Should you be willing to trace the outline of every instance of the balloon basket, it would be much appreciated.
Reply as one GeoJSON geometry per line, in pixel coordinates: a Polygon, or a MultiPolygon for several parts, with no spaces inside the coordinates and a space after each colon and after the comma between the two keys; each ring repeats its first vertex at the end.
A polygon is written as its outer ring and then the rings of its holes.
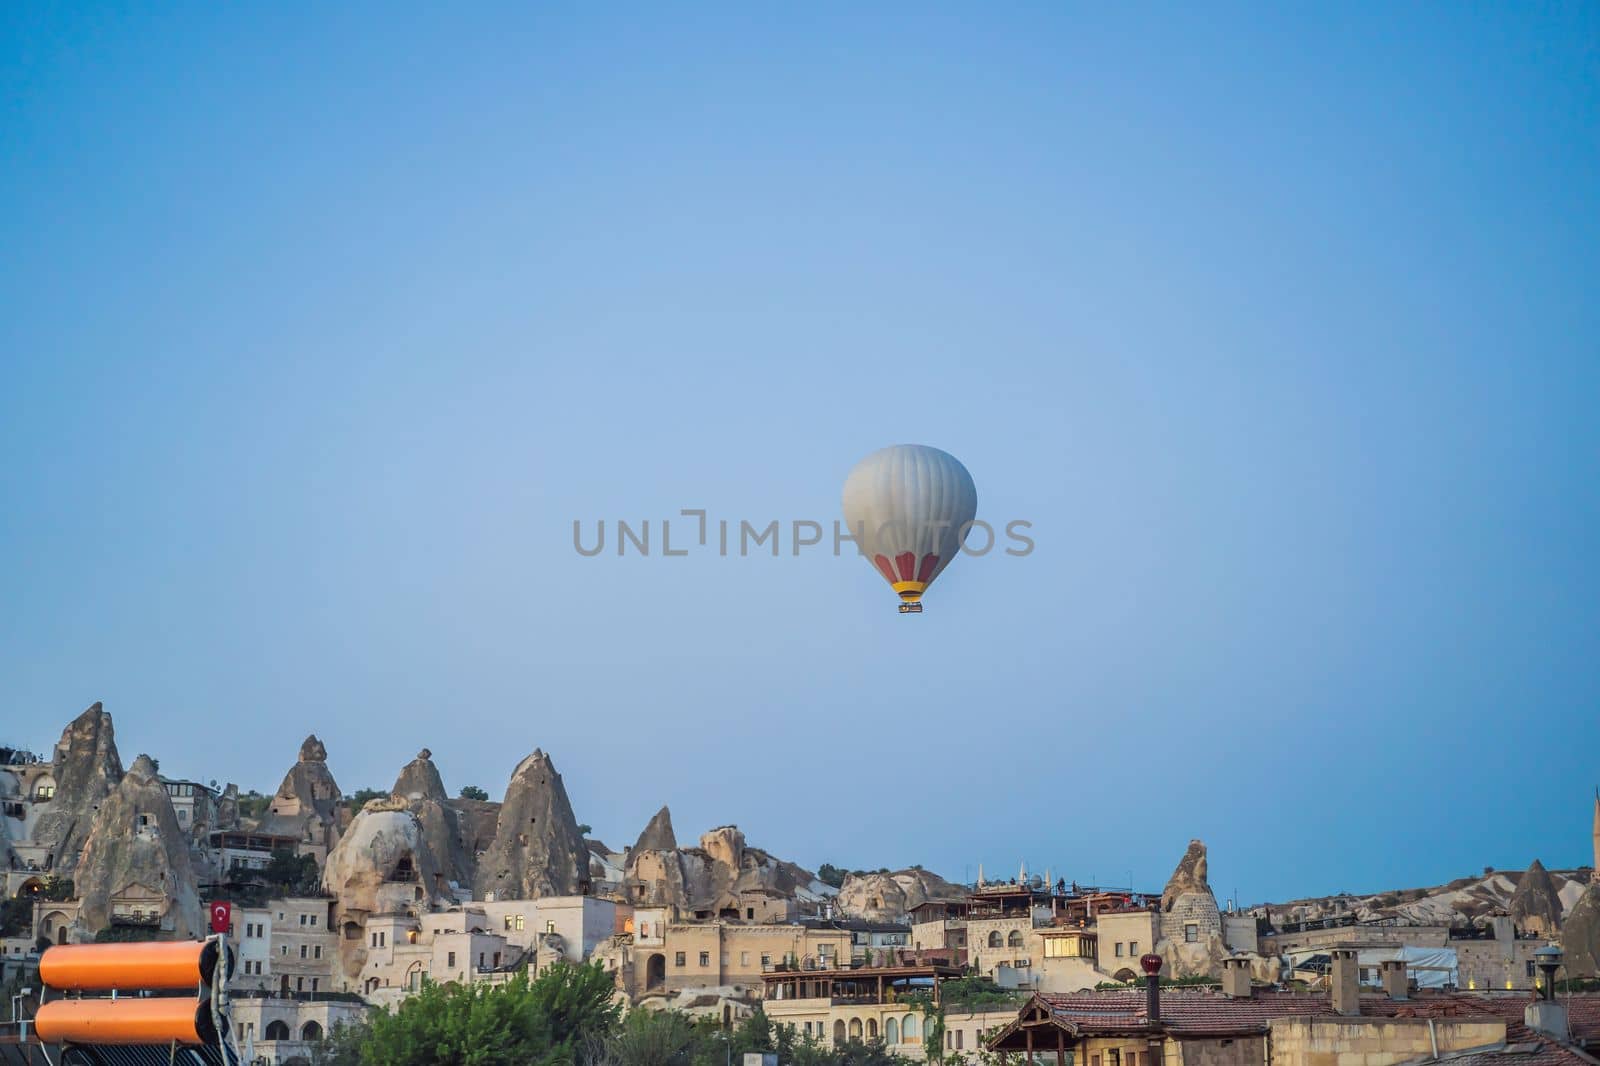
{"type": "Polygon", "coordinates": [[[898,609],[899,613],[903,614],[922,613],[922,605],[919,601],[918,602],[902,603],[898,605],[898,609]]]}

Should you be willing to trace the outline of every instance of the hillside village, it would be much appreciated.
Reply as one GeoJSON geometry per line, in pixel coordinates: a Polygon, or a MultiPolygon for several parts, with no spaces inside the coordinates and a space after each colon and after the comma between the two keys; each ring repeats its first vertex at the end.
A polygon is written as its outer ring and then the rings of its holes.
{"type": "MultiPolygon", "coordinates": [[[[47,754],[0,748],[0,866],[5,870],[2,953],[9,996],[24,985],[49,944],[205,937],[212,904],[227,902],[227,933],[239,959],[230,991],[251,1062],[306,1063],[331,1029],[439,982],[496,984],[564,962],[592,962],[607,971],[628,1008],[673,1009],[731,1024],[757,1011],[825,1045],[868,1040],[911,1059],[962,1053],[1076,1049],[1092,1065],[1131,1065],[1149,1048],[1096,1028],[1109,1005],[1175,1042],[1328,1039],[1290,1029],[1307,1018],[1381,1021],[1403,1050],[1418,1033],[1396,1023],[1427,1002],[1434,1046],[1442,1019],[1457,1019],[1459,1048],[1526,1046],[1581,1055],[1600,1038],[1600,1007],[1581,996],[1562,1035],[1528,1027],[1521,1008],[1540,980],[1541,949],[1559,948],[1566,985],[1600,975],[1600,887],[1593,870],[1490,872],[1434,888],[1221,909],[1210,887],[1205,844],[1192,840],[1159,892],[1086,885],[1027,868],[957,886],[923,869],[819,875],[758,847],[730,824],[682,840],[664,806],[620,852],[585,835],[551,755],[537,749],[517,766],[500,801],[451,795],[426,748],[400,769],[388,793],[357,799],[340,790],[322,742],[308,736],[271,797],[163,775],[149,754],[123,764],[110,715],[97,703],[73,720],[47,754]],[[907,1005],[929,995],[945,1009],[932,1050],[925,1016],[907,1005]],[[1141,984],[1154,955],[1169,989],[1163,1008],[1141,984]]],[[[1595,849],[1600,857],[1600,799],[1595,802],[1595,849]]]]}

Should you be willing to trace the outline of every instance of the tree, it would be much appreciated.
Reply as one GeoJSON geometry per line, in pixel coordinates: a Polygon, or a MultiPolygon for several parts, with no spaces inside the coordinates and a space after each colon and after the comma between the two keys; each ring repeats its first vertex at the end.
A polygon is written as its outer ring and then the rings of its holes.
{"type": "Polygon", "coordinates": [[[593,832],[592,826],[585,823],[581,823],[576,826],[579,836],[586,837],[593,832]]]}
{"type": "Polygon", "coordinates": [[[354,794],[346,798],[346,803],[352,814],[359,813],[366,803],[373,799],[389,797],[390,793],[386,790],[367,788],[357,789],[354,794]]]}
{"type": "Polygon", "coordinates": [[[503,985],[425,983],[420,993],[403,1001],[394,1012],[381,1011],[372,1016],[368,1032],[360,1044],[361,1066],[560,1066],[591,1061],[592,1050],[603,1043],[616,1026],[619,1010],[612,998],[615,986],[611,975],[596,964],[574,965],[558,964],[531,981],[525,970],[503,985]]]}
{"type": "Polygon", "coordinates": [[[320,871],[313,855],[298,856],[288,849],[280,849],[273,852],[268,864],[261,872],[263,878],[284,893],[310,893],[316,891],[320,883],[320,871]]]}
{"type": "Polygon", "coordinates": [[[462,787],[460,791],[460,798],[469,800],[486,801],[490,798],[487,791],[478,786],[469,784],[462,787]]]}
{"type": "Polygon", "coordinates": [[[847,875],[845,871],[829,863],[823,863],[817,873],[818,879],[822,882],[835,888],[841,887],[847,875]]]}

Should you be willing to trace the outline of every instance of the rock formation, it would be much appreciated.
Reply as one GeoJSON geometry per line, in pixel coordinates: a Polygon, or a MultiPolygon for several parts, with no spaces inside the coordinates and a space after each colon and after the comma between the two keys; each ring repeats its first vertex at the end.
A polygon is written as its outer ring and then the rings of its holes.
{"type": "Polygon", "coordinates": [[[258,827],[260,832],[293,837],[300,841],[302,851],[315,854],[334,845],[342,828],[342,794],[326,763],[326,748],[313,733],[303,742],[297,761],[285,776],[258,827]]]}
{"type": "Polygon", "coordinates": [[[905,869],[889,873],[851,874],[844,879],[836,898],[837,907],[843,914],[872,921],[897,921],[904,917],[914,908],[931,899],[961,899],[966,892],[934,874],[918,869],[905,869]]]}
{"type": "Polygon", "coordinates": [[[393,797],[404,803],[420,824],[432,866],[446,881],[470,889],[473,880],[474,856],[465,837],[460,813],[450,803],[439,772],[431,760],[431,752],[425,748],[401,770],[392,790],[393,797]]]}
{"type": "MultiPolygon", "coordinates": [[[[753,902],[740,906],[741,893],[787,898],[811,898],[816,875],[794,864],[784,862],[760,849],[749,846],[737,825],[716,827],[701,836],[698,847],[657,848],[637,846],[629,852],[624,890],[628,903],[672,906],[689,913],[709,916],[728,912],[747,913],[753,902]]],[[[640,836],[641,844],[676,842],[665,807],[640,836]]]]}
{"type": "Polygon", "coordinates": [[[216,830],[230,830],[238,828],[240,819],[239,810],[239,790],[237,784],[228,782],[218,799],[216,813],[216,830]]]}
{"type": "Polygon", "coordinates": [[[373,914],[428,911],[437,902],[448,902],[451,897],[443,875],[436,867],[425,839],[426,830],[403,797],[370,800],[356,816],[327,857],[322,880],[323,889],[335,897],[335,923],[342,932],[340,943],[341,963],[348,978],[355,979],[366,961],[365,921],[373,914]]]}
{"type": "Polygon", "coordinates": [[[582,894],[589,886],[589,855],[559,774],[546,754],[538,749],[515,768],[497,818],[494,840],[479,859],[474,892],[479,899],[513,899],[582,894]]]}
{"type": "Polygon", "coordinates": [[[1191,839],[1185,853],[1163,891],[1161,909],[1163,913],[1172,911],[1175,901],[1184,894],[1196,894],[1213,895],[1208,883],[1207,855],[1205,845],[1199,839],[1191,839]]]}
{"type": "Polygon", "coordinates": [[[55,796],[39,817],[33,831],[34,840],[49,847],[54,871],[70,876],[86,841],[97,809],[105,798],[115,790],[124,773],[115,744],[114,729],[111,717],[97,701],[71,722],[64,731],[54,753],[55,796]]]}
{"type": "Polygon", "coordinates": [[[1519,932],[1543,936],[1553,936],[1560,930],[1563,905],[1551,876],[1539,860],[1535,859],[1518,883],[1511,897],[1509,910],[1514,925],[1519,932]]]}
{"type": "Polygon", "coordinates": [[[1566,975],[1570,978],[1600,978],[1600,882],[1590,885],[1566,915],[1560,934],[1566,975]]]}
{"type": "Polygon", "coordinates": [[[632,854],[647,851],[672,851],[677,849],[677,842],[671,819],[669,808],[664,805],[651,819],[642,831],[630,852],[632,854]]]}
{"type": "Polygon", "coordinates": [[[1221,914],[1207,879],[1207,855],[1204,843],[1197,839],[1191,841],[1164,890],[1161,903],[1161,939],[1154,950],[1166,960],[1167,973],[1174,978],[1221,975],[1222,961],[1231,954],[1224,940],[1221,914]]]}
{"type": "Polygon", "coordinates": [[[168,794],[147,754],[140,756],[95,813],[73,876],[81,903],[79,923],[90,934],[111,925],[114,914],[119,920],[144,922],[154,918],[175,940],[203,936],[206,928],[196,880],[189,860],[187,834],[178,822],[168,794]]]}

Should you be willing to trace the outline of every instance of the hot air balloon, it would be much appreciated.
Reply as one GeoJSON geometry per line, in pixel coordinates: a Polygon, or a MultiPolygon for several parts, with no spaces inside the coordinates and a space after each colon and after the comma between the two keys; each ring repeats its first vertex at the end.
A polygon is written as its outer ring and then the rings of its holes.
{"type": "Polygon", "coordinates": [[[843,490],[843,513],[868,560],[900,596],[900,613],[920,613],[923,593],[956,556],[968,526],[975,517],[977,498],[974,482],[965,467],[949,453],[924,445],[896,445],[871,453],[848,474],[843,490]]]}

